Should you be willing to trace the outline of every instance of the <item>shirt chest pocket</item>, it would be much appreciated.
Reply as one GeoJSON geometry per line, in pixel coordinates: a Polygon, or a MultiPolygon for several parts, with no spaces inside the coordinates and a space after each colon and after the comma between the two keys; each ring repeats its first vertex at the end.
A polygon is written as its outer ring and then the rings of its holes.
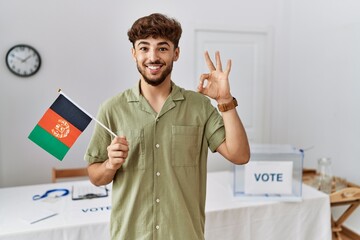
{"type": "Polygon", "coordinates": [[[124,169],[129,170],[145,170],[146,168],[145,157],[145,152],[144,147],[145,149],[144,138],[144,131],[141,129],[130,129],[132,130],[120,131],[117,132],[118,136],[125,136],[127,140],[129,145],[129,149],[128,156],[125,161],[125,162],[122,166],[124,169]]]}
{"type": "Polygon", "coordinates": [[[175,167],[185,167],[198,166],[199,163],[201,142],[201,128],[198,126],[172,126],[172,165],[175,167]]]}

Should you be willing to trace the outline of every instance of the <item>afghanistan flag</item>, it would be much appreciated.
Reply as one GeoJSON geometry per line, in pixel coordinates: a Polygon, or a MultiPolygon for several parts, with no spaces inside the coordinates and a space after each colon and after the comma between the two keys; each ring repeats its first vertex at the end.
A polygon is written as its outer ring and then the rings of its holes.
{"type": "Polygon", "coordinates": [[[61,93],[55,101],[45,113],[28,137],[28,138],[58,159],[62,160],[68,151],[80,135],[85,129],[91,121],[92,117],[81,109],[64,95],[61,93]]]}

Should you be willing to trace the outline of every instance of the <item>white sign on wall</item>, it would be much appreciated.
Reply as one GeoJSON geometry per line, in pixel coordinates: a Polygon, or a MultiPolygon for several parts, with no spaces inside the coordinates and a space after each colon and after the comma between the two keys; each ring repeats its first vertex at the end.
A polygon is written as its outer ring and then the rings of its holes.
{"type": "Polygon", "coordinates": [[[245,194],[292,194],[292,189],[293,161],[251,161],[245,165],[245,181],[244,190],[245,194]]]}

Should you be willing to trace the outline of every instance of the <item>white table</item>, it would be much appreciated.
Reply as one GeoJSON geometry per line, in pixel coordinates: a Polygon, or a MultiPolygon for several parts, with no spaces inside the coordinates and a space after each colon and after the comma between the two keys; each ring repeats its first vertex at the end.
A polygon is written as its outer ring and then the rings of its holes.
{"type": "MultiPolygon", "coordinates": [[[[208,173],[208,183],[206,209],[205,240],[223,240],[242,239],[246,240],[267,239],[281,240],[285,239],[300,240],[331,239],[330,214],[330,205],[328,196],[303,184],[303,201],[290,203],[270,201],[244,201],[232,195],[233,176],[231,172],[208,173]]],[[[72,201],[70,195],[57,198],[48,198],[36,201],[32,200],[33,195],[42,194],[50,189],[59,188],[66,188],[70,190],[73,185],[80,182],[65,182],[61,183],[7,188],[0,189],[0,240],[26,240],[30,239],[45,240],[90,240],[109,239],[110,197],[85,200],[72,201]],[[31,225],[29,220],[24,220],[30,217],[46,211],[59,214],[31,225]]]]}
{"type": "Polygon", "coordinates": [[[303,200],[300,202],[257,201],[243,201],[238,198],[233,196],[233,174],[230,172],[209,173],[207,182],[208,186],[207,191],[206,213],[205,236],[205,240],[311,240],[331,240],[331,226],[330,219],[331,213],[329,196],[306,185],[302,184],[303,196],[303,200]]]}

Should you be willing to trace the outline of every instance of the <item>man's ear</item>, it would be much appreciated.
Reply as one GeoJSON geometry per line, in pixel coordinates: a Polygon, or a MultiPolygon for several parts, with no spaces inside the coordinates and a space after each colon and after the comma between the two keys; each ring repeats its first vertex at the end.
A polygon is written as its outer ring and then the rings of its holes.
{"type": "Polygon", "coordinates": [[[131,51],[131,53],[134,60],[136,63],[136,52],[134,48],[132,46],[131,51]]]}
{"type": "Polygon", "coordinates": [[[179,58],[180,52],[180,48],[178,47],[173,51],[175,52],[174,56],[173,61],[177,61],[179,58]]]}

